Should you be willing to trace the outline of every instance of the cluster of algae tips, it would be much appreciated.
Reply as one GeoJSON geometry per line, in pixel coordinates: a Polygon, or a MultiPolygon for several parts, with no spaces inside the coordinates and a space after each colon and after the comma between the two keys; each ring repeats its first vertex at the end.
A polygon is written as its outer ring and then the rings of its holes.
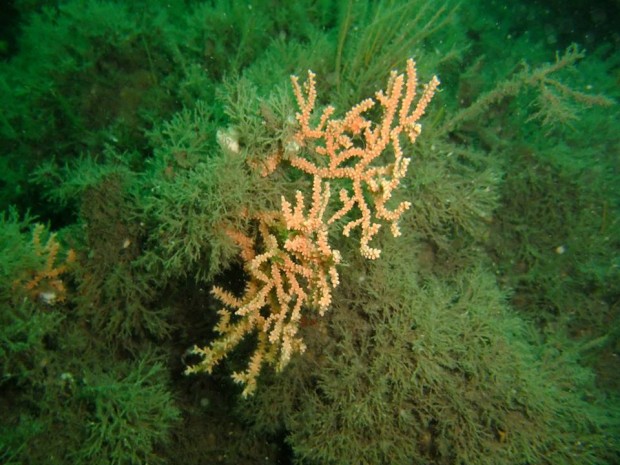
{"type": "Polygon", "coordinates": [[[618,1],[366,0],[230,1],[12,0],[0,5],[0,462],[8,464],[255,464],[610,465],[620,463],[620,46],[618,1]],[[403,108],[428,97],[422,112],[409,122],[403,108]],[[390,142],[374,151],[374,129],[390,142]],[[187,369],[200,365],[199,352],[212,358],[203,371],[187,369]],[[328,155],[339,162],[328,180],[328,155]],[[404,96],[390,111],[389,96],[404,96]]]}

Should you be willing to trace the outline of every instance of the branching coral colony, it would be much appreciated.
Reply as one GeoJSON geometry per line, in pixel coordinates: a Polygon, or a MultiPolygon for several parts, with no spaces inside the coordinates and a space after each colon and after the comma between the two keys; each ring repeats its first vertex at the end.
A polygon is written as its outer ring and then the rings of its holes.
{"type": "Polygon", "coordinates": [[[42,224],[37,224],[32,231],[32,246],[34,254],[40,258],[41,262],[38,267],[29,271],[14,281],[13,286],[14,290],[24,290],[32,300],[37,300],[47,305],[53,305],[60,302],[64,302],[66,295],[66,288],[62,278],[76,260],[75,252],[70,248],[67,252],[63,262],[58,257],[61,246],[56,238],[56,234],[49,234],[45,243],[41,242],[46,233],[46,227],[42,224]]]}
{"type": "Polygon", "coordinates": [[[398,222],[401,216],[410,206],[410,202],[401,202],[390,210],[387,204],[406,173],[410,159],[404,156],[401,143],[403,133],[413,144],[421,131],[419,121],[440,83],[435,76],[425,87],[417,104],[412,105],[416,95],[417,79],[415,63],[409,59],[405,75],[392,71],[386,90],[379,92],[350,109],[342,119],[332,118],[335,109],[330,106],[324,108],[314,128],[316,97],[315,75],[309,70],[307,81],[302,85],[294,75],[291,79],[299,110],[296,115],[298,128],[285,150],[270,157],[262,168],[262,175],[269,175],[281,162],[286,161],[313,179],[309,206],[303,192],[297,191],[293,203],[282,195],[280,211],[263,212],[252,218],[259,227],[256,237],[232,230],[229,234],[240,248],[240,254],[249,277],[244,294],[239,297],[217,286],[211,291],[226,306],[219,311],[220,320],[215,329],[221,335],[207,348],[194,347],[190,352],[203,358],[200,362],[187,368],[186,373],[209,371],[248,334],[257,333],[257,346],[245,371],[233,373],[234,380],[244,385],[243,396],[251,395],[256,387],[256,379],[264,362],[273,365],[278,371],[285,367],[294,353],[304,353],[305,345],[298,331],[303,309],[315,309],[322,316],[331,304],[333,289],[339,284],[338,265],[341,260],[340,252],[331,247],[328,236],[331,228],[343,223],[342,232],[347,238],[356,227],[360,229],[360,252],[366,259],[377,259],[382,251],[369,244],[384,222],[390,224],[392,236],[400,236],[398,222]],[[339,194],[339,202],[334,213],[327,214],[331,196],[330,182],[345,180],[339,194]],[[364,115],[378,105],[380,116],[375,123],[364,115]]]}

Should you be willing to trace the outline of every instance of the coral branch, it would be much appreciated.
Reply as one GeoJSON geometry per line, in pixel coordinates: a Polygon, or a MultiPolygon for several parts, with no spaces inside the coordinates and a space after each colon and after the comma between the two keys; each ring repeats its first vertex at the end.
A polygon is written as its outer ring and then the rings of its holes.
{"type": "Polygon", "coordinates": [[[322,163],[315,163],[300,153],[289,158],[291,165],[320,179],[351,179],[353,192],[340,191],[341,207],[328,220],[328,225],[345,216],[356,207],[361,217],[349,220],[342,231],[346,237],[357,227],[361,228],[360,251],[366,258],[377,259],[381,251],[368,245],[382,224],[374,220],[382,220],[391,224],[391,231],[394,236],[399,236],[398,220],[411,204],[405,200],[392,209],[386,206],[405,175],[410,160],[402,154],[401,138],[403,132],[413,144],[422,130],[418,122],[439,85],[439,80],[435,76],[425,87],[415,107],[411,108],[416,95],[417,75],[414,61],[410,59],[407,63],[406,76],[392,71],[386,91],[377,91],[374,99],[366,99],[348,111],[342,119],[330,119],[335,110],[331,106],[324,109],[315,128],[310,122],[316,103],[315,75],[309,71],[307,81],[301,86],[297,77],[291,77],[300,111],[296,116],[300,126],[295,138],[298,144],[324,159],[322,163]],[[366,112],[378,104],[382,117],[375,123],[364,116],[366,112]],[[391,163],[379,164],[378,160],[391,147],[394,157],[391,163]],[[372,206],[367,201],[367,193],[372,201],[372,206]]]}
{"type": "MultiPolygon", "coordinates": [[[[250,395],[256,387],[256,379],[264,363],[273,364],[278,371],[284,368],[294,354],[304,352],[306,347],[298,332],[304,310],[314,309],[321,317],[329,308],[332,301],[332,291],[340,283],[337,266],[341,261],[340,253],[330,245],[328,233],[341,218],[346,220],[341,232],[348,237],[355,228],[361,228],[360,250],[363,257],[377,259],[382,251],[369,245],[384,221],[390,223],[393,236],[399,236],[398,220],[411,204],[405,200],[390,208],[388,202],[406,174],[410,159],[403,154],[401,133],[413,143],[421,132],[419,120],[440,83],[435,77],[426,85],[416,105],[412,108],[416,95],[417,79],[414,61],[408,60],[405,76],[392,71],[386,91],[377,92],[374,99],[366,99],[348,111],[341,120],[332,118],[335,109],[329,105],[321,112],[316,126],[312,126],[316,102],[316,76],[310,71],[303,85],[294,75],[291,79],[299,110],[296,114],[298,129],[288,147],[298,147],[286,157],[290,165],[313,177],[312,192],[308,206],[304,192],[298,190],[292,202],[282,195],[280,212],[260,212],[253,219],[258,228],[255,235],[230,230],[229,235],[238,246],[249,279],[244,294],[238,297],[218,287],[214,287],[212,293],[225,307],[219,311],[220,319],[216,329],[220,336],[207,348],[194,347],[191,352],[203,358],[197,365],[187,367],[186,373],[210,370],[249,333],[258,333],[257,346],[245,371],[233,373],[233,379],[244,386],[243,396],[250,395]],[[331,196],[330,181],[346,185],[339,192],[339,208],[328,214],[331,196]],[[380,117],[376,123],[364,115],[375,106],[379,107],[380,117]]],[[[278,156],[269,158],[269,166],[255,166],[265,175],[272,173],[284,158],[278,156]]]]}
{"type": "Polygon", "coordinates": [[[70,267],[76,260],[75,252],[71,249],[68,250],[62,262],[58,259],[59,252],[61,247],[56,238],[56,234],[50,232],[44,245],[40,239],[45,233],[45,226],[42,224],[37,224],[33,230],[32,235],[32,245],[35,253],[41,260],[40,266],[32,271],[30,277],[22,277],[16,280],[13,284],[14,289],[21,289],[27,292],[31,299],[36,300],[49,305],[64,301],[66,296],[66,288],[61,276],[68,272],[70,267]]]}

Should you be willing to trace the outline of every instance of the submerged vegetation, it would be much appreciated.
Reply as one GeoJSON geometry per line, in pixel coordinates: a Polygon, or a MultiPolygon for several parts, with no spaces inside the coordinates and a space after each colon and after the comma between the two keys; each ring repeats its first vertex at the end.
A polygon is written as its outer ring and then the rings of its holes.
{"type": "Polygon", "coordinates": [[[94,0],[14,0],[5,15],[14,22],[0,34],[0,205],[0,462],[11,464],[284,463],[317,464],[612,464],[620,461],[620,248],[619,115],[618,3],[588,7],[523,2],[509,7],[500,2],[363,1],[181,2],[94,0]],[[202,362],[205,373],[183,374],[202,362]]]}

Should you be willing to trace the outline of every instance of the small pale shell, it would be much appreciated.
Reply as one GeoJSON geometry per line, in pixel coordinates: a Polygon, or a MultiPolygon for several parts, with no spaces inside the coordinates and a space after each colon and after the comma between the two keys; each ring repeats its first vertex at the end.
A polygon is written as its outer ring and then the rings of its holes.
{"type": "Polygon", "coordinates": [[[57,294],[53,291],[43,291],[45,292],[40,292],[38,296],[39,300],[43,303],[50,306],[55,304],[57,300],[57,294]]]}

